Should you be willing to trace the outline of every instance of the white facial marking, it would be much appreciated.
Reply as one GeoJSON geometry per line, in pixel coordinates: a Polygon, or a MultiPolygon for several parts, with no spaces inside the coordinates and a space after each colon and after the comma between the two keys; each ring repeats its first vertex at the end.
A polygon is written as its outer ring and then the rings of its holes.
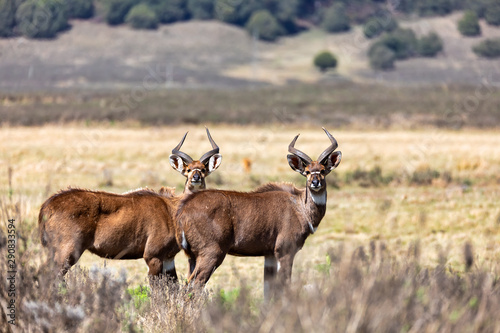
{"type": "Polygon", "coordinates": [[[277,263],[277,272],[279,272],[281,267],[279,260],[277,263]]]}
{"type": "Polygon", "coordinates": [[[312,192],[311,191],[311,195],[313,202],[317,205],[326,205],[327,198],[326,193],[326,192],[321,193],[323,194],[319,194],[312,192]]]}
{"type": "Polygon", "coordinates": [[[186,239],[184,231],[182,231],[182,241],[181,246],[182,244],[183,249],[187,250],[188,248],[188,243],[186,239]]]}
{"type": "Polygon", "coordinates": [[[174,260],[166,260],[168,261],[163,261],[163,268],[162,273],[165,274],[167,273],[165,272],[173,271],[175,268],[175,264],[174,260]]]}

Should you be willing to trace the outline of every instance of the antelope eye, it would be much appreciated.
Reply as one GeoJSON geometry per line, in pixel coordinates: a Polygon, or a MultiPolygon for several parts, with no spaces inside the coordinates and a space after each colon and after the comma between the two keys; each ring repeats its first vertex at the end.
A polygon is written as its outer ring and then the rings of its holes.
{"type": "Polygon", "coordinates": [[[310,171],[305,171],[306,176],[307,175],[310,175],[310,171]]]}
{"type": "Polygon", "coordinates": [[[324,169],[323,171],[322,169],[320,172],[321,175],[324,175],[325,173],[324,169]]]}
{"type": "Polygon", "coordinates": [[[206,168],[204,168],[201,170],[203,174],[204,173],[206,172],[206,168]]]}
{"type": "Polygon", "coordinates": [[[191,172],[191,169],[188,168],[187,171],[188,173],[191,172]]]}

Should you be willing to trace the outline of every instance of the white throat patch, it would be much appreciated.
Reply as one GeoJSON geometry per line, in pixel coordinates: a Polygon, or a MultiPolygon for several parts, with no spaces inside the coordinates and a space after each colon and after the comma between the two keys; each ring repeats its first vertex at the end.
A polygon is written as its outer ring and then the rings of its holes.
{"type": "Polygon", "coordinates": [[[310,191],[311,197],[313,201],[316,205],[326,205],[327,198],[326,191],[325,191],[321,194],[317,194],[313,192],[315,191],[310,191]]]}

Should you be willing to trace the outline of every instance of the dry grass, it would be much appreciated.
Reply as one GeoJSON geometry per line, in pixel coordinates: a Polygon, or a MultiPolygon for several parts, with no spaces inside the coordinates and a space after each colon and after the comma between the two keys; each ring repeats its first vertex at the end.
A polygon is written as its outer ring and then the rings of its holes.
{"type": "MultiPolygon", "coordinates": [[[[69,274],[66,287],[54,285],[52,267],[44,265],[48,254],[40,246],[36,224],[39,207],[46,198],[59,189],[73,186],[119,192],[145,186],[156,188],[164,185],[175,186],[181,192],[184,179],[171,168],[168,162],[169,151],[188,129],[190,133],[183,149],[194,157],[210,149],[203,128],[198,126],[144,128],[124,125],[87,127],[75,124],[66,126],[22,127],[3,126],[0,132],[0,193],[1,243],[6,219],[16,218],[19,237],[18,254],[24,264],[18,315],[25,330],[38,331],[41,319],[51,332],[64,327],[69,331],[115,330],[178,331],[236,330],[240,327],[255,331],[298,331],[328,329],[334,323],[343,330],[394,331],[422,328],[431,331],[478,328],[490,331],[497,319],[489,309],[495,309],[500,302],[497,284],[500,234],[499,178],[500,153],[497,147],[500,135],[492,131],[353,131],[329,129],[339,141],[344,161],[329,178],[329,197],[327,213],[316,234],[310,236],[295,260],[292,291],[281,301],[271,304],[262,303],[263,259],[228,257],[209,282],[207,292],[162,285],[159,294],[137,291],[138,286],[146,284],[146,264],[141,260],[107,261],[86,252],[69,274]],[[473,264],[468,273],[463,254],[465,243],[471,244],[473,264]],[[432,315],[421,317],[432,308],[432,315]]],[[[296,146],[315,157],[329,144],[320,127],[256,126],[244,127],[213,125],[210,129],[223,154],[223,165],[206,180],[209,187],[248,190],[268,181],[291,181],[303,187],[303,178],[289,169],[285,158],[287,144],[300,131],[301,136],[296,146]],[[250,173],[244,172],[244,158],[252,162],[250,173]]],[[[175,260],[182,279],[187,276],[187,261],[181,252],[175,260]]]]}
{"type": "MultiPolygon", "coordinates": [[[[478,263],[494,267],[500,258],[500,252],[496,246],[500,240],[498,229],[500,210],[497,203],[499,178],[500,153],[497,148],[500,135],[494,132],[467,131],[361,132],[329,129],[339,141],[345,159],[330,179],[328,211],[317,233],[309,238],[295,262],[295,272],[313,274],[324,263],[327,250],[340,242],[352,248],[366,244],[371,240],[380,240],[387,244],[395,257],[405,253],[409,244],[420,239],[423,265],[436,265],[440,250],[449,254],[447,263],[458,269],[463,269],[461,247],[467,240],[473,244],[478,263]],[[379,168],[380,174],[372,171],[379,168]]],[[[36,229],[36,218],[41,203],[57,190],[71,186],[121,192],[145,186],[156,188],[164,185],[175,186],[181,192],[184,178],[170,168],[167,156],[186,130],[191,131],[183,149],[197,157],[210,148],[203,129],[196,126],[144,128],[102,126],[89,128],[79,125],[62,127],[50,126],[31,128],[3,127],[0,133],[0,190],[5,199],[9,195],[8,168],[12,168],[12,195],[25,212],[21,222],[29,229],[36,229]],[[104,186],[109,177],[113,186],[104,186]]],[[[219,170],[206,180],[209,187],[248,190],[268,181],[291,181],[303,187],[303,178],[289,169],[286,160],[286,147],[295,134],[302,133],[297,146],[314,156],[320,153],[327,144],[326,135],[318,128],[292,128],[280,126],[254,127],[210,126],[215,140],[220,145],[224,160],[219,170]],[[251,173],[244,173],[242,161],[246,157],[252,161],[251,173]]],[[[237,272],[246,278],[256,295],[261,294],[262,258],[239,258],[229,257],[214,275],[208,287],[235,288],[239,283],[237,272]]],[[[143,283],[147,265],[139,261],[106,261],[107,267],[126,268],[131,283],[143,283]]],[[[83,266],[104,265],[104,260],[86,253],[78,263],[83,266]]],[[[182,253],[177,258],[178,271],[185,277],[187,264],[182,253]]],[[[39,239],[28,239],[38,245],[39,239]]]]}

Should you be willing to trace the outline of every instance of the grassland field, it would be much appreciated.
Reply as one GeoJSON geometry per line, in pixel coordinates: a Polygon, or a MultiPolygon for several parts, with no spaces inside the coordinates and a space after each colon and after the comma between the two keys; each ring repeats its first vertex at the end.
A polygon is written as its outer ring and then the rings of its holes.
{"type": "MultiPolygon", "coordinates": [[[[328,176],[328,201],[327,212],[316,234],[310,236],[295,259],[294,278],[318,275],[329,250],[342,244],[351,249],[361,246],[368,249],[371,239],[385,244],[392,257],[405,256],[411,244],[419,241],[423,265],[434,266],[446,253],[446,264],[458,271],[464,271],[463,246],[468,241],[474,246],[475,265],[495,271],[500,260],[500,207],[498,203],[500,178],[500,135],[497,131],[424,129],[411,131],[373,131],[339,130],[329,126],[330,131],[338,140],[343,159],[338,169],[328,176]]],[[[158,190],[161,186],[175,186],[178,193],[182,191],[184,178],[170,167],[168,160],[169,153],[185,132],[190,131],[182,150],[197,158],[210,148],[203,126],[149,127],[103,124],[92,126],[76,123],[63,126],[51,125],[32,127],[3,126],[0,131],[0,198],[2,204],[1,227],[5,229],[6,219],[14,217],[27,242],[34,246],[33,263],[40,266],[47,258],[40,246],[37,234],[37,216],[41,203],[54,193],[69,186],[122,193],[142,186],[158,190]],[[6,209],[12,202],[18,209],[6,209]]],[[[207,178],[207,187],[247,191],[268,181],[289,181],[300,187],[304,186],[304,178],[291,170],[286,161],[287,146],[296,134],[301,134],[296,147],[316,158],[328,145],[328,140],[319,126],[296,126],[275,125],[259,126],[209,125],[212,135],[221,148],[223,160],[219,169],[207,178]],[[251,172],[245,173],[241,161],[247,157],[252,163],[251,172]]],[[[262,296],[263,259],[228,257],[209,282],[209,289],[223,288],[229,290],[238,286],[242,277],[249,283],[253,294],[262,296]]],[[[86,267],[107,265],[119,271],[125,269],[131,285],[146,284],[147,267],[142,260],[121,261],[105,260],[86,252],[77,264],[86,267]]],[[[181,278],[186,278],[187,264],[184,254],[179,253],[175,261],[181,278]]]]}

